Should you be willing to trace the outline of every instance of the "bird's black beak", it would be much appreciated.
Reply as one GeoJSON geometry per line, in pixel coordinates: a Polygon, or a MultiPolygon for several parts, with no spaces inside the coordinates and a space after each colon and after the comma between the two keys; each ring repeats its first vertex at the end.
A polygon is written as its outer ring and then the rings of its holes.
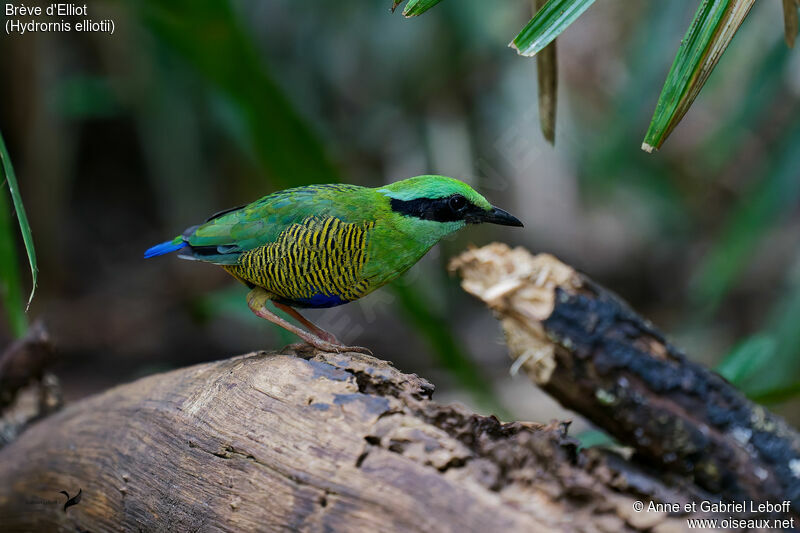
{"type": "Polygon", "coordinates": [[[485,212],[482,218],[482,222],[508,226],[523,227],[523,223],[518,219],[509,213],[497,207],[492,206],[491,211],[485,212]]]}

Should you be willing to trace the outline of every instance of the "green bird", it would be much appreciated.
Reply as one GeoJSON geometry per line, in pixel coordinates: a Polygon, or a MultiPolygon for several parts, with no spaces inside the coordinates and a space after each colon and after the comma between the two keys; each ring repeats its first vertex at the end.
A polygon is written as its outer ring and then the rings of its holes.
{"type": "Polygon", "coordinates": [[[328,308],[357,300],[398,277],[416,263],[440,240],[470,224],[485,222],[510,226],[524,226],[517,218],[491,204],[468,185],[452,178],[434,175],[422,175],[375,188],[343,184],[310,185],[276,192],[247,205],[223,211],[212,216],[203,224],[191,227],[173,239],[148,249],[145,258],[182,250],[179,257],[218,265],[251,289],[246,299],[253,313],[288,330],[316,348],[327,351],[369,351],[362,348],[345,346],[331,334],[314,325],[293,308],[328,308]],[[268,301],[309,329],[303,329],[281,318],[267,308],[268,301]]]}

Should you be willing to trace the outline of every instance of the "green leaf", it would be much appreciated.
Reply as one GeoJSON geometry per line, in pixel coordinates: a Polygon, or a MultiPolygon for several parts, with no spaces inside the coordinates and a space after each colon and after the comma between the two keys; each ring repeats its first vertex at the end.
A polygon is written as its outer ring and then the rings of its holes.
{"type": "MultiPolygon", "coordinates": [[[[558,84],[557,69],[556,39],[546,46],[536,58],[540,128],[545,139],[552,145],[555,139],[555,135],[557,100],[557,88],[558,84]]],[[[537,11],[546,5],[546,0],[535,0],[534,5],[537,11]]]]}
{"type": "Polygon", "coordinates": [[[531,19],[509,45],[521,55],[530,57],[535,55],[549,44],[594,3],[594,0],[549,0],[531,19]]]}
{"type": "Polygon", "coordinates": [[[26,311],[29,306],[34,296],[38,280],[38,269],[32,235],[23,203],[21,197],[13,167],[5,143],[0,133],[0,160],[2,164],[3,177],[8,186],[15,210],[27,255],[30,267],[32,280],[32,285],[29,297],[26,306],[26,311]]]}
{"type": "Polygon", "coordinates": [[[717,367],[716,371],[732,383],[739,385],[747,378],[756,374],[764,365],[769,363],[776,351],[776,342],[774,337],[763,334],[749,337],[734,347],[721,363],[717,367]]]}
{"type": "Polygon", "coordinates": [[[4,187],[0,187],[0,294],[12,334],[17,337],[23,337],[27,328],[27,324],[22,297],[21,282],[16,246],[16,232],[13,226],[10,205],[3,191],[4,187]]]}
{"type": "Polygon", "coordinates": [[[409,0],[401,14],[405,17],[412,17],[420,15],[437,4],[442,0],[409,0]]]}
{"type": "Polygon", "coordinates": [[[771,311],[762,332],[738,345],[722,363],[727,369],[720,369],[734,378],[737,386],[757,402],[774,403],[790,399],[800,392],[800,332],[800,258],[798,254],[794,267],[790,271],[779,302],[771,311]]]}
{"type": "Polygon", "coordinates": [[[680,121],[694,101],[746,16],[756,0],[703,0],[681,44],[672,66],[668,74],[642,146],[643,151],[650,152],[661,147],[663,143],[680,121]]]}
{"type": "Polygon", "coordinates": [[[791,387],[798,379],[800,372],[800,307],[800,256],[795,266],[794,276],[790,276],[785,293],[780,302],[770,314],[766,330],[769,335],[775,339],[775,347],[760,367],[758,374],[744,383],[744,389],[751,397],[775,397],[786,393],[786,389],[791,387]]]}

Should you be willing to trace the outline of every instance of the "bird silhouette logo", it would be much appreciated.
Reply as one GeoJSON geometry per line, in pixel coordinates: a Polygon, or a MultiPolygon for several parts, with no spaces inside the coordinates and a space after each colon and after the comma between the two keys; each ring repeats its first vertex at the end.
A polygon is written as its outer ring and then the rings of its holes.
{"type": "Polygon", "coordinates": [[[74,497],[70,497],[68,492],[63,490],[59,492],[64,495],[68,498],[63,507],[65,514],[68,507],[78,504],[81,500],[82,493],[82,489],[80,487],[78,492],[74,497]]]}

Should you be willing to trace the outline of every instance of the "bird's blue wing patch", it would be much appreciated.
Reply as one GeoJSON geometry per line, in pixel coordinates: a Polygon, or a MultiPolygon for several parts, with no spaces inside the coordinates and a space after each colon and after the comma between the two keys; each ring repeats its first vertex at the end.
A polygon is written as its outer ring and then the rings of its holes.
{"type": "Polygon", "coordinates": [[[162,255],[176,251],[183,248],[187,246],[187,243],[182,241],[177,243],[173,240],[171,241],[167,241],[152,247],[145,251],[144,258],[149,258],[162,255]]]}
{"type": "Polygon", "coordinates": [[[348,303],[348,301],[343,299],[337,295],[330,295],[319,293],[309,298],[294,299],[294,300],[283,302],[289,305],[296,307],[313,308],[329,308],[348,303]]]}

